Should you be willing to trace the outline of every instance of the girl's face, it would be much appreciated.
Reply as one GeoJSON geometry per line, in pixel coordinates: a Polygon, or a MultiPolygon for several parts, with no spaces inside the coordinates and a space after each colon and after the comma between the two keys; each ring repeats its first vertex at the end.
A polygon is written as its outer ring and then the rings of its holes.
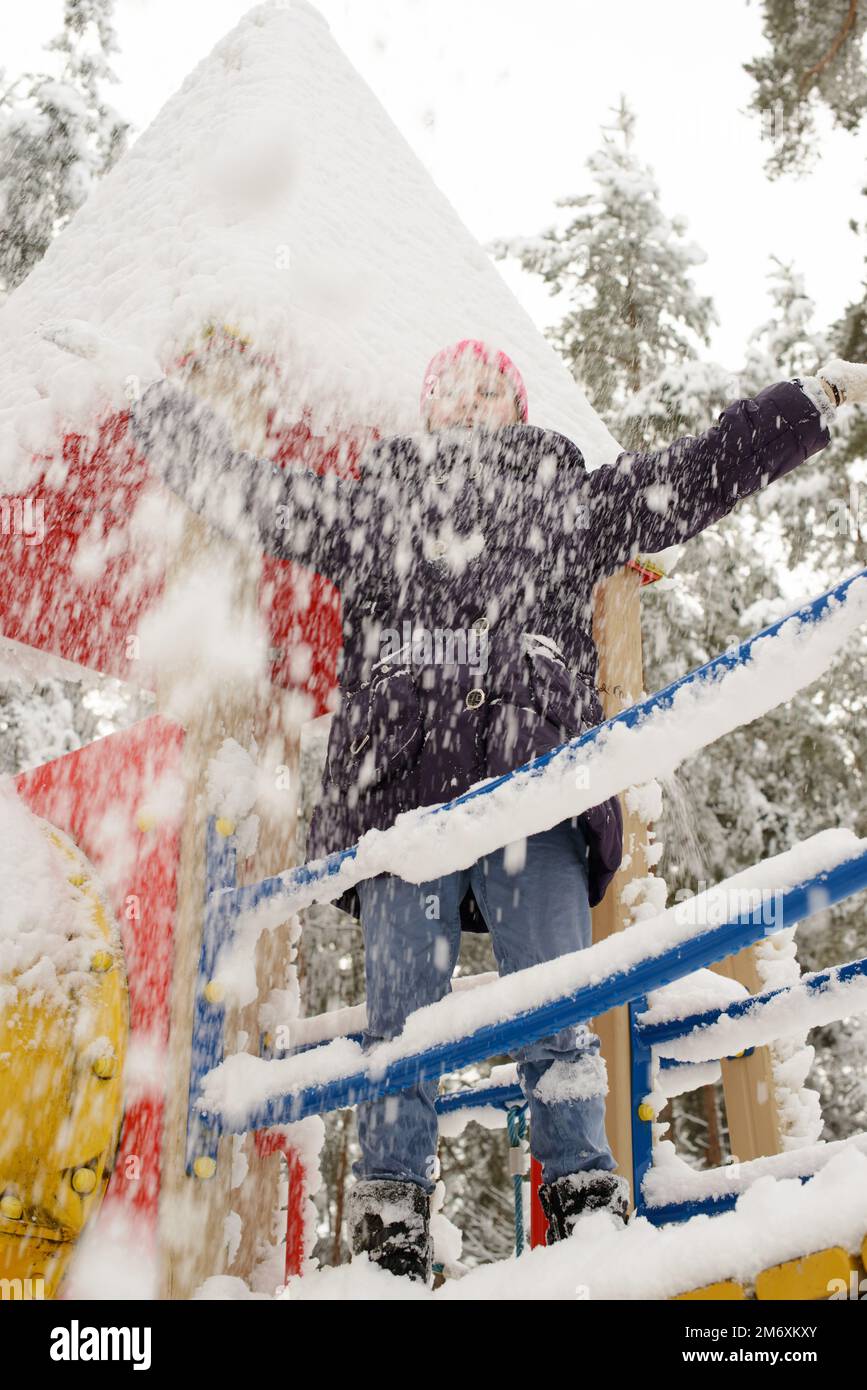
{"type": "Polygon", "coordinates": [[[521,422],[514,390],[503,373],[493,364],[486,364],[470,353],[464,353],[440,372],[432,395],[426,402],[428,430],[434,431],[457,427],[497,429],[521,422]]]}

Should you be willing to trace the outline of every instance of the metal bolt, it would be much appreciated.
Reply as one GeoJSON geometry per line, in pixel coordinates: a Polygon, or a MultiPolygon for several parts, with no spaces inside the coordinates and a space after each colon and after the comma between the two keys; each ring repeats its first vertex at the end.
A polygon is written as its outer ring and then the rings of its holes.
{"type": "Polygon", "coordinates": [[[20,1220],[23,1215],[23,1204],[18,1196],[10,1192],[6,1192],[0,1199],[0,1215],[11,1220],[20,1220]]]}
{"type": "Polygon", "coordinates": [[[92,1168],[86,1166],[77,1169],[72,1173],[71,1184],[76,1193],[83,1196],[93,1192],[97,1184],[97,1176],[92,1168]]]}

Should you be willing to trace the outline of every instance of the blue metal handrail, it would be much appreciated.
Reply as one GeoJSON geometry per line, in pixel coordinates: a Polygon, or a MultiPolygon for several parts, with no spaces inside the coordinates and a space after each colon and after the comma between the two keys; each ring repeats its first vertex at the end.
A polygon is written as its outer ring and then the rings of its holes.
{"type": "Polygon", "coordinates": [[[486,1106],[506,1109],[525,1103],[525,1096],[519,1083],[513,1083],[472,1088],[467,1087],[440,1095],[435,1099],[435,1107],[438,1114],[448,1114],[464,1109],[477,1109],[486,1106]]]}
{"type": "MultiPolygon", "coordinates": [[[[318,1085],[279,1095],[236,1116],[222,1127],[233,1132],[265,1128],[407,1089],[422,1080],[434,1080],[442,1074],[502,1054],[633,1001],[653,990],[720,960],[867,887],[867,850],[833,868],[808,878],[782,894],[776,920],[770,929],[762,905],[746,910],[720,926],[698,934],[654,956],[646,957],[628,970],[616,972],[597,985],[586,986],[493,1025],[484,1025],[458,1040],[440,1044],[399,1059],[372,1075],[369,1062],[355,1073],[318,1085]]],[[[215,1109],[202,1106],[202,1117],[217,1128],[222,1118],[215,1109]]]]}
{"type": "MultiPolygon", "coordinates": [[[[820,992],[834,985],[845,985],[855,979],[863,979],[867,974],[867,957],[803,976],[793,985],[771,989],[724,1006],[692,1014],[683,1018],[656,1023],[644,1023],[639,1016],[636,1020],[636,1031],[647,1046],[654,1047],[685,1038],[697,1031],[718,1023],[747,1018],[752,1022],[761,1022],[762,1008],[772,1001],[801,991],[820,992]]],[[[702,1057],[699,1061],[715,1060],[702,1057]]]]}

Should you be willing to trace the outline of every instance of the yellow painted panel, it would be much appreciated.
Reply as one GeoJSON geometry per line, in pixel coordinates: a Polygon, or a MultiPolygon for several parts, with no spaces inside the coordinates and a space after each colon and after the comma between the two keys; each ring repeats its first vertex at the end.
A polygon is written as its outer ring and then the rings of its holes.
{"type": "Polygon", "coordinates": [[[832,1247],[770,1268],[760,1273],[755,1280],[756,1298],[760,1300],[819,1300],[829,1298],[829,1286],[832,1280],[848,1280],[851,1270],[856,1267],[856,1262],[843,1247],[832,1247]]]}
{"type": "Polygon", "coordinates": [[[18,989],[0,1019],[0,1200],[0,1299],[17,1298],[20,1281],[44,1280],[44,1297],[53,1297],[69,1259],[74,1241],[102,1198],[120,1131],[123,1107],[122,1078],[128,1031],[128,1001],[120,940],[85,858],[65,835],[43,823],[45,831],[64,864],[66,880],[84,928],[85,958],[92,968],[59,968],[60,994],[56,997],[17,986],[14,973],[3,982],[18,989]]]}
{"type": "Polygon", "coordinates": [[[53,1299],[75,1245],[69,1240],[41,1239],[29,1229],[25,1237],[10,1228],[10,1223],[3,1223],[0,1233],[0,1302],[53,1299]]]}
{"type": "Polygon", "coordinates": [[[745,1290],[739,1283],[732,1281],[717,1281],[675,1296],[673,1301],[692,1301],[696,1300],[711,1301],[744,1300],[747,1296],[745,1290]]]}

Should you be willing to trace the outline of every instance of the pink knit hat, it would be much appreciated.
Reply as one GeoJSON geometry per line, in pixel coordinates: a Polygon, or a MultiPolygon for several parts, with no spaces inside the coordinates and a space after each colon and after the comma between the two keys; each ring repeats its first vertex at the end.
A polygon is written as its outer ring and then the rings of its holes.
{"type": "Polygon", "coordinates": [[[482,363],[495,365],[511,385],[514,392],[520,418],[525,424],[528,418],[528,398],[522,376],[512,360],[504,351],[493,349],[480,340],[464,339],[437,352],[427,366],[424,377],[420,404],[423,415],[427,400],[434,394],[437,382],[444,369],[452,364],[467,351],[471,351],[482,363]]]}

